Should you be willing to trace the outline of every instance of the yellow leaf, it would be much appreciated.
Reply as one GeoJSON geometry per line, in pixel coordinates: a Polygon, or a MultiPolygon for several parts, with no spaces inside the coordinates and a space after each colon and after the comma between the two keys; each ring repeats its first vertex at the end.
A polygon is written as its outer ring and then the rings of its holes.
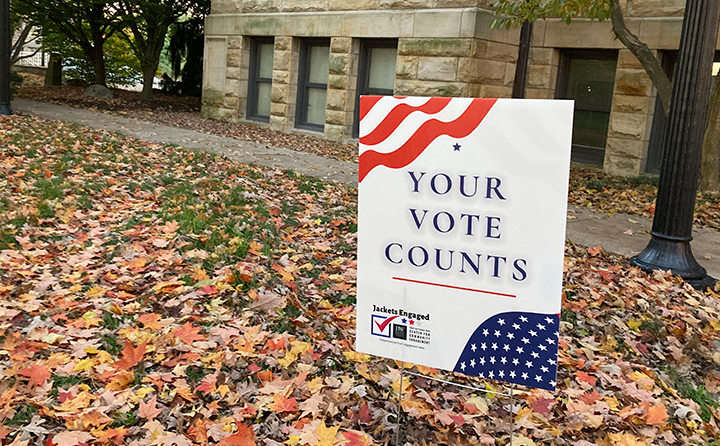
{"type": "Polygon", "coordinates": [[[106,289],[98,285],[97,285],[87,291],[86,293],[87,297],[91,298],[102,297],[107,291],[106,289]]]}
{"type": "Polygon", "coordinates": [[[711,326],[714,330],[719,331],[720,331],[720,321],[715,320],[711,320],[710,323],[711,326]]]}
{"type": "Polygon", "coordinates": [[[627,325],[633,330],[638,331],[639,327],[642,325],[642,321],[630,318],[632,319],[628,320],[627,325]]]}
{"type": "Polygon", "coordinates": [[[79,361],[73,368],[73,372],[82,371],[87,371],[91,369],[94,365],[93,361],[90,359],[86,359],[79,361]]]}
{"type": "Polygon", "coordinates": [[[476,407],[480,415],[484,416],[488,414],[489,408],[484,398],[477,396],[475,396],[467,400],[466,405],[472,405],[476,407]]]}
{"type": "Polygon", "coordinates": [[[510,446],[536,446],[536,443],[531,439],[521,435],[522,436],[514,436],[512,441],[512,445],[510,446]]]}
{"type": "Polygon", "coordinates": [[[365,362],[370,360],[372,358],[368,355],[363,353],[361,353],[354,351],[344,351],[343,354],[349,361],[356,362],[365,362]]]}
{"type": "Polygon", "coordinates": [[[62,339],[62,336],[58,334],[54,333],[48,333],[47,335],[40,339],[44,342],[49,344],[53,344],[59,340],[62,339]]]}
{"type": "Polygon", "coordinates": [[[143,387],[145,388],[141,388],[137,391],[136,396],[139,399],[144,399],[144,397],[153,392],[154,389],[149,387],[143,387]]]}
{"type": "Polygon", "coordinates": [[[289,436],[289,437],[284,443],[290,446],[294,446],[298,444],[300,441],[300,436],[289,436]]]}
{"type": "Polygon", "coordinates": [[[323,420],[315,432],[319,440],[316,446],[332,446],[340,441],[336,438],[339,426],[327,428],[323,420]]]}
{"type": "Polygon", "coordinates": [[[307,383],[308,390],[309,390],[313,393],[314,393],[320,390],[325,387],[322,377],[317,377],[307,383]]]}

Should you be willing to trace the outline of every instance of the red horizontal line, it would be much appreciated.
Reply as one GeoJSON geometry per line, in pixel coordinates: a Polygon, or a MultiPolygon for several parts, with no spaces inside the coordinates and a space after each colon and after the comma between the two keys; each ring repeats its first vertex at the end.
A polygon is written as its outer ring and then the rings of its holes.
{"type": "Polygon", "coordinates": [[[487,294],[500,296],[505,297],[516,298],[516,295],[501,293],[490,291],[469,288],[443,284],[422,281],[397,277],[393,277],[394,280],[402,281],[420,284],[447,288],[468,291],[487,294]]]}

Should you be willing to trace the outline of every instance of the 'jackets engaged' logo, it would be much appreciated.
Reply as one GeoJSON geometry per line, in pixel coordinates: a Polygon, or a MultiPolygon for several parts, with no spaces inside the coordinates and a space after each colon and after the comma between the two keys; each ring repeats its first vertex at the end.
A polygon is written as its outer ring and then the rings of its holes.
{"type": "Polygon", "coordinates": [[[389,316],[374,315],[374,313],[371,317],[372,326],[371,329],[371,334],[377,336],[389,338],[391,337],[391,322],[399,316],[389,316]]]}

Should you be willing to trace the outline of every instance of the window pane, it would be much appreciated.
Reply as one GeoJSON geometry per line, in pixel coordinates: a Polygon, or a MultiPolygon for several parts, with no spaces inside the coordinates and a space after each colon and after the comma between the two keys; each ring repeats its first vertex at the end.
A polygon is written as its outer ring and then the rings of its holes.
{"type": "Polygon", "coordinates": [[[272,78],[273,59],[274,45],[271,43],[263,43],[258,46],[259,54],[259,60],[258,77],[263,78],[272,78]]]}
{"type": "Polygon", "coordinates": [[[394,90],[396,56],[397,50],[394,48],[382,48],[376,47],[370,49],[370,66],[368,84],[368,88],[376,88],[394,90]]]}
{"type": "Polygon", "coordinates": [[[308,90],[307,113],[306,122],[312,124],[324,125],[325,120],[326,100],[326,89],[310,88],[308,90]]]}
{"type": "Polygon", "coordinates": [[[257,99],[257,115],[266,116],[270,116],[271,100],[271,84],[264,82],[262,83],[257,83],[258,90],[257,99]]]}
{"type": "Polygon", "coordinates": [[[605,146],[612,100],[615,76],[616,60],[612,59],[571,59],[568,76],[567,93],[569,99],[575,99],[575,111],[573,137],[573,145],[592,147],[604,150],[605,146]]]}
{"type": "Polygon", "coordinates": [[[308,79],[310,83],[314,83],[327,84],[329,69],[329,46],[310,46],[310,62],[308,79]]]}

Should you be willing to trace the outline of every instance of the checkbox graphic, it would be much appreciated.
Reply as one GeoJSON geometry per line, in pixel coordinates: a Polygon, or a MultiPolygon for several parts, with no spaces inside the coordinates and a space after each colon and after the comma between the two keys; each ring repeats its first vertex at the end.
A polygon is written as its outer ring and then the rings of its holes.
{"type": "Polygon", "coordinates": [[[377,336],[389,338],[391,337],[391,326],[390,322],[399,316],[390,316],[392,317],[377,315],[371,315],[371,334],[377,336]]]}

